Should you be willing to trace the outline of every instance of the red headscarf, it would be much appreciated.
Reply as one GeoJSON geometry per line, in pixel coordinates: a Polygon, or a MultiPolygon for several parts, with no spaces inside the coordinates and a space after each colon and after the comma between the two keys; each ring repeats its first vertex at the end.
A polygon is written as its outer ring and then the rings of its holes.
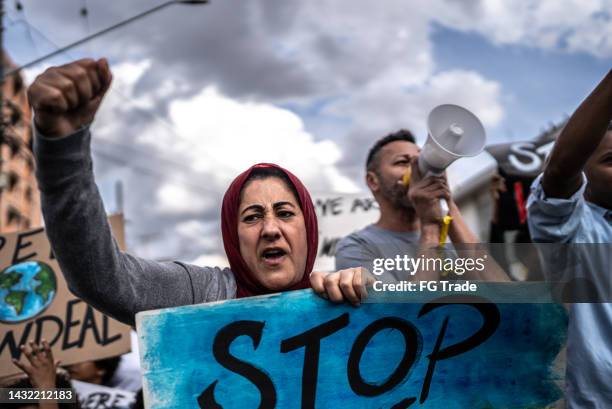
{"type": "Polygon", "coordinates": [[[304,275],[300,281],[284,291],[310,288],[309,274],[312,271],[318,247],[318,227],[315,209],[310,196],[306,188],[296,176],[279,166],[274,164],[261,163],[253,166],[235,178],[224,195],[222,207],[221,224],[224,248],[237,284],[237,298],[266,294],[274,292],[266,288],[256,280],[240,253],[238,231],[238,213],[240,202],[240,195],[244,185],[252,171],[256,168],[274,168],[279,170],[287,176],[293,185],[298,195],[299,202],[304,218],[307,237],[307,255],[304,275]]]}

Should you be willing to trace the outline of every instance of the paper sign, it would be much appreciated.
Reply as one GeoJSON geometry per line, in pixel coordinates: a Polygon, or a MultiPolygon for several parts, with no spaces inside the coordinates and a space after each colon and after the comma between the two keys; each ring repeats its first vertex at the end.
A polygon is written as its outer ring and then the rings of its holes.
{"type": "MultiPolygon", "coordinates": [[[[38,343],[44,338],[50,343],[55,359],[61,360],[64,365],[90,360],[100,359],[125,353],[130,350],[129,327],[104,315],[74,296],[69,290],[52,252],[43,227],[16,233],[0,235],[0,377],[22,372],[10,362],[12,358],[20,359],[21,353],[19,346],[32,339],[38,343]]],[[[123,217],[118,215],[110,218],[110,223],[120,248],[124,248],[123,217]]]]}
{"type": "Polygon", "coordinates": [[[480,297],[464,296],[461,304],[439,303],[452,300],[447,298],[425,303],[380,303],[364,304],[359,308],[333,304],[313,294],[311,289],[272,295],[138,313],[137,323],[144,380],[145,405],[149,408],[424,408],[462,409],[547,407],[562,397],[559,382],[563,376],[554,370],[554,361],[565,342],[567,320],[563,307],[557,304],[494,304],[480,297]]]}
{"type": "Polygon", "coordinates": [[[77,394],[81,409],[129,409],[135,400],[135,393],[130,391],[94,384],[72,380],[71,382],[77,394]]]}
{"type": "Polygon", "coordinates": [[[319,247],[314,269],[318,271],[335,271],[335,259],[336,245],[343,237],[376,221],[380,214],[378,205],[372,196],[367,194],[328,194],[321,193],[312,195],[317,214],[319,229],[319,247]]]}

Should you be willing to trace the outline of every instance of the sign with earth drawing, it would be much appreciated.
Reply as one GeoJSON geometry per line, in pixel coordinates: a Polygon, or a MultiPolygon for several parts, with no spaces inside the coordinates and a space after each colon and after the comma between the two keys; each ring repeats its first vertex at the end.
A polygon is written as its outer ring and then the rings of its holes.
{"type": "MultiPolygon", "coordinates": [[[[20,232],[0,235],[0,377],[11,375],[21,372],[11,362],[12,358],[19,359],[21,354],[20,345],[32,340],[38,343],[44,338],[49,342],[56,358],[66,364],[118,355],[130,350],[129,327],[122,324],[104,315],[74,296],[69,290],[50,247],[43,227],[20,232]]],[[[122,215],[111,216],[109,220],[119,246],[124,248],[123,223],[122,215]]]]}

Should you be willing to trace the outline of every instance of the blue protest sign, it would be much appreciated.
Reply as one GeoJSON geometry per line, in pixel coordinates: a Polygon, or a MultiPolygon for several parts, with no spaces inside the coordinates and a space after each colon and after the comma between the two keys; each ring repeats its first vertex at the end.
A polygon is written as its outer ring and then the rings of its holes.
{"type": "Polygon", "coordinates": [[[545,407],[561,398],[562,373],[554,370],[554,361],[566,340],[566,316],[563,307],[557,304],[494,304],[476,296],[463,296],[460,304],[445,303],[453,300],[448,298],[426,303],[391,303],[365,304],[358,308],[333,304],[316,296],[309,290],[145,312],[137,316],[147,408],[434,408],[510,408],[545,407]]]}

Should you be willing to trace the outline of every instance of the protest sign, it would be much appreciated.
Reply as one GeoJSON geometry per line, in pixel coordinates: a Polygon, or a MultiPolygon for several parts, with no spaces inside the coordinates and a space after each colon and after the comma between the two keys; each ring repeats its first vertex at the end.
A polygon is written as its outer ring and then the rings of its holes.
{"type": "Polygon", "coordinates": [[[380,215],[378,205],[372,196],[364,193],[358,194],[348,194],[320,193],[313,195],[313,200],[317,214],[319,230],[319,247],[314,269],[320,271],[331,271],[335,269],[335,262],[334,258],[337,243],[343,237],[376,221],[380,215]]]}
{"type": "Polygon", "coordinates": [[[562,376],[554,370],[554,361],[565,342],[567,321],[563,307],[554,303],[524,304],[492,303],[481,297],[463,295],[460,304],[449,303],[453,298],[439,298],[417,303],[372,303],[356,308],[344,304],[336,305],[315,295],[309,289],[272,295],[138,313],[137,322],[144,379],[144,398],[148,408],[368,408],[440,408],[449,409],[546,407],[562,397],[559,382],[562,376]]]}
{"type": "MultiPolygon", "coordinates": [[[[38,228],[16,233],[0,235],[0,377],[21,372],[11,362],[12,357],[18,359],[22,356],[19,346],[32,339],[38,343],[44,338],[49,342],[56,358],[67,364],[119,355],[129,351],[130,347],[129,327],[122,324],[104,315],[71,294],[55,259],[43,228],[38,228]]],[[[124,248],[123,217],[118,215],[110,217],[109,221],[120,248],[124,248]]]]}
{"type": "Polygon", "coordinates": [[[94,384],[72,380],[71,382],[77,394],[81,409],[130,409],[135,400],[135,393],[117,388],[112,388],[101,385],[94,384]]]}
{"type": "Polygon", "coordinates": [[[543,171],[546,158],[552,150],[555,141],[562,128],[561,125],[552,129],[533,140],[491,145],[487,146],[486,150],[494,157],[498,164],[498,173],[505,179],[506,191],[500,194],[498,201],[499,213],[499,226],[504,230],[515,230],[525,226],[526,220],[526,200],[529,194],[530,186],[534,179],[543,171]]]}

